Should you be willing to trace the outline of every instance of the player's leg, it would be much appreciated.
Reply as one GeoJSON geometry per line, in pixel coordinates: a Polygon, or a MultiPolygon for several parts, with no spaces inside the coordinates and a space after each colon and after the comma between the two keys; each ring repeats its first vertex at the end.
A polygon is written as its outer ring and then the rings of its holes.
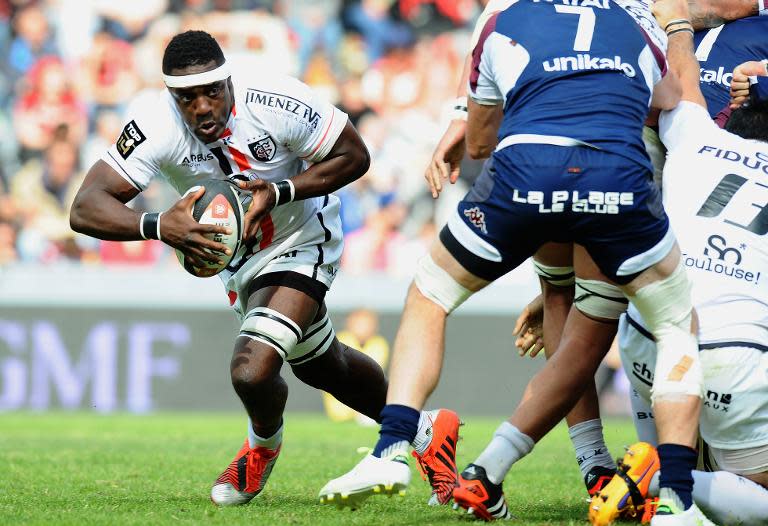
{"type": "MultiPolygon", "coordinates": [[[[625,294],[641,315],[657,342],[659,353],[654,376],[653,404],[660,445],[662,499],[659,514],[682,514],[693,504],[691,493],[693,482],[690,472],[695,467],[696,453],[693,447],[696,441],[701,400],[702,378],[695,335],[692,330],[694,316],[688,279],[681,262],[680,253],[662,205],[660,193],[650,180],[648,167],[628,162],[621,156],[581,149],[573,162],[588,168],[582,170],[583,193],[598,188],[607,206],[609,197],[615,201],[606,214],[575,213],[573,230],[605,275],[621,286],[625,294]]],[[[663,519],[655,522],[678,524],[678,519],[663,519]]],[[[688,513],[698,516],[698,509],[688,513]]]]}
{"type": "MultiPolygon", "coordinates": [[[[346,474],[329,482],[320,492],[320,502],[354,506],[371,494],[402,492],[410,481],[410,473],[407,463],[408,446],[416,440],[424,403],[436,386],[441,372],[444,348],[444,331],[447,315],[475,291],[483,287],[488,282],[468,273],[446,249],[439,240],[420,262],[415,281],[411,284],[393,348],[387,402],[380,415],[380,437],[372,453],[346,474]]],[[[455,443],[450,460],[455,463],[455,443]]]]}
{"type": "Polygon", "coordinates": [[[690,508],[692,514],[696,514],[692,493],[694,483],[691,472],[695,467],[698,456],[694,448],[698,435],[698,419],[701,407],[702,373],[694,327],[694,313],[690,297],[690,285],[681,261],[679,248],[675,244],[663,258],[625,285],[623,289],[644,320],[656,340],[658,352],[652,391],[653,406],[659,441],[658,451],[661,465],[659,511],[654,520],[658,524],[665,523],[664,515],[684,515],[690,508]]]}
{"type": "Polygon", "coordinates": [[[246,504],[263,489],[279,454],[282,442],[282,418],[288,391],[285,381],[280,374],[283,361],[290,356],[298,342],[315,317],[320,305],[314,291],[319,283],[297,273],[280,273],[257,278],[252,285],[241,329],[235,344],[230,370],[232,384],[249,416],[248,437],[245,444],[227,469],[219,477],[212,488],[211,497],[214,503],[221,505],[246,504]],[[292,286],[283,286],[281,280],[288,279],[292,286]]]}
{"type": "Polygon", "coordinates": [[[306,384],[331,394],[338,400],[353,409],[377,421],[385,402],[387,381],[381,366],[371,358],[359,351],[340,342],[336,337],[326,307],[322,305],[312,323],[291,357],[287,360],[297,378],[306,384]]]}
{"type": "MultiPolygon", "coordinates": [[[[490,443],[477,459],[464,470],[459,479],[460,486],[454,491],[454,499],[459,505],[488,520],[503,517],[502,511],[506,510],[501,485],[510,468],[532,450],[534,445],[568,413],[583,394],[587,385],[593,381],[598,366],[610,347],[616,330],[616,322],[623,308],[618,302],[596,296],[590,300],[578,302],[570,311],[557,350],[542,369],[529,382],[524,397],[509,420],[500,425],[490,443]],[[477,485],[482,486],[489,498],[478,499],[477,485]]],[[[577,248],[574,254],[574,269],[580,283],[596,281],[602,276],[584,251],[577,248]]],[[[614,288],[615,299],[621,299],[621,294],[614,288]]]]}
{"type": "MultiPolygon", "coordinates": [[[[375,480],[387,481],[391,487],[406,485],[409,479],[407,466],[401,463],[406,457],[407,446],[414,438],[417,431],[421,408],[437,384],[442,366],[444,347],[444,331],[447,316],[473,293],[518,265],[533,253],[540,243],[533,228],[524,228],[511,232],[507,215],[513,189],[508,182],[494,173],[492,162],[488,162],[473,188],[458,207],[427,256],[421,259],[408,294],[400,326],[394,343],[386,407],[382,411],[379,439],[372,453],[346,474],[328,483],[321,491],[321,499],[339,494],[371,494],[373,488],[383,486],[375,480]],[[396,469],[403,474],[396,484],[385,476],[396,469]]],[[[518,222],[528,221],[534,214],[523,211],[515,217],[518,222]]]]}
{"type": "MultiPolygon", "coordinates": [[[[709,344],[703,344],[700,353],[706,393],[702,410],[700,429],[702,437],[707,443],[713,461],[720,473],[694,473],[694,501],[720,524],[768,524],[768,407],[768,381],[765,372],[768,368],[768,358],[765,345],[743,341],[731,346],[714,348],[709,344]]],[[[750,339],[741,327],[732,335],[750,339]]]]}
{"type": "Polygon", "coordinates": [[[632,388],[630,397],[633,419],[640,442],[629,447],[618,467],[619,471],[598,494],[594,495],[589,505],[588,516],[593,526],[607,526],[619,518],[638,518],[651,495],[650,489],[658,479],[659,462],[656,448],[658,441],[650,400],[656,357],[656,348],[654,338],[635,318],[639,318],[631,306],[627,313],[623,314],[620,320],[618,334],[619,353],[623,367],[632,388]]]}
{"type": "MultiPolygon", "coordinates": [[[[764,526],[768,520],[768,490],[765,485],[768,480],[768,472],[763,472],[750,475],[738,474],[723,470],[719,465],[716,471],[693,470],[692,475],[694,479],[693,496],[696,505],[717,523],[725,525],[736,524],[743,526],[764,526]]],[[[659,493],[658,474],[652,480],[648,492],[648,497],[657,497],[659,493]]],[[[737,453],[746,459],[754,451],[744,450],[737,453]]],[[[647,518],[653,516],[653,510],[648,510],[643,516],[647,518]]]]}
{"type": "MultiPolygon", "coordinates": [[[[380,414],[385,404],[387,381],[379,364],[367,355],[340,342],[334,335],[324,305],[318,314],[318,318],[307,331],[307,335],[297,348],[297,358],[288,360],[296,376],[306,384],[329,393],[341,402],[374,420],[379,421],[380,414]],[[318,354],[316,350],[322,347],[328,341],[327,348],[318,354]]],[[[455,462],[455,453],[460,422],[457,414],[447,408],[430,411],[421,411],[416,434],[411,443],[420,466],[432,486],[431,505],[445,504],[450,500],[457,476],[455,462]]]]}
{"type": "MultiPolygon", "coordinates": [[[[554,354],[559,344],[565,322],[573,302],[575,278],[573,266],[573,244],[547,243],[541,247],[533,257],[534,268],[540,279],[544,307],[543,328],[544,351],[548,359],[554,354]]],[[[569,436],[574,447],[578,464],[589,495],[596,493],[612,478],[615,472],[615,464],[605,444],[595,381],[588,381],[584,393],[566,416],[566,421],[569,428],[569,436]]],[[[528,398],[531,393],[525,393],[524,400],[528,398]]],[[[583,290],[580,297],[585,298],[583,290]]]]}
{"type": "MultiPolygon", "coordinates": [[[[703,409],[701,423],[714,442],[737,443],[747,436],[751,439],[768,434],[761,424],[763,420],[755,416],[765,413],[765,381],[760,371],[764,369],[762,352],[745,348],[700,350],[708,399],[703,409]]],[[[733,524],[758,525],[768,520],[768,490],[761,486],[768,482],[765,471],[768,466],[765,446],[738,450],[721,450],[699,440],[699,470],[692,471],[694,502],[719,524],[733,524]],[[729,463],[728,457],[733,454],[740,459],[738,463],[729,463]],[[732,472],[724,471],[720,461],[732,472]]],[[[631,309],[620,321],[619,336],[619,348],[623,367],[633,388],[631,399],[635,424],[639,439],[655,446],[657,441],[651,406],[651,389],[656,361],[656,347],[653,336],[643,325],[638,315],[631,309]]],[[[604,493],[605,500],[593,499],[590,509],[590,518],[595,525],[607,524],[621,514],[629,513],[632,504],[625,478],[616,476],[604,493]],[[619,502],[623,508],[610,510],[611,504],[615,508],[619,502]]],[[[650,484],[645,486],[639,477],[634,477],[641,500],[647,497],[659,497],[659,474],[657,469],[642,469],[643,478],[652,473],[650,484]]],[[[653,515],[653,509],[646,509],[643,515],[646,520],[653,515]]],[[[641,462],[633,462],[639,467],[641,462]]],[[[633,459],[624,458],[631,463],[633,459]]]]}

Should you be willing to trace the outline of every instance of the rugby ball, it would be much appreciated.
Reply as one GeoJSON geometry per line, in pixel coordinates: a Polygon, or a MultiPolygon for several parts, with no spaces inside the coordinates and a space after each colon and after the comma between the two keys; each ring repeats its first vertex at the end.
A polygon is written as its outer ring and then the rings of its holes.
{"type": "MultiPolygon", "coordinates": [[[[198,185],[205,187],[205,192],[195,203],[192,210],[192,217],[201,224],[212,224],[230,228],[232,232],[230,235],[222,234],[210,234],[205,237],[226,245],[231,251],[230,255],[219,253],[222,264],[207,262],[202,268],[194,267],[182,251],[176,250],[177,257],[185,270],[197,277],[209,277],[217,274],[226,268],[237,252],[242,238],[242,230],[244,213],[239,197],[239,191],[233,184],[225,180],[215,179],[209,179],[198,185]]],[[[192,187],[187,193],[197,191],[197,187],[192,187]]]]}

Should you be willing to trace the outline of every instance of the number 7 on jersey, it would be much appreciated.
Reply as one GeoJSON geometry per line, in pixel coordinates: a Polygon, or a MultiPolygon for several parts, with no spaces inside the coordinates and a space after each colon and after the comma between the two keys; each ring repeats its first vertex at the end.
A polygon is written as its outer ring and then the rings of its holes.
{"type": "Polygon", "coordinates": [[[558,5],[553,6],[558,13],[576,15],[579,17],[577,29],[573,47],[574,51],[589,51],[591,47],[596,18],[593,7],[558,5]]]}

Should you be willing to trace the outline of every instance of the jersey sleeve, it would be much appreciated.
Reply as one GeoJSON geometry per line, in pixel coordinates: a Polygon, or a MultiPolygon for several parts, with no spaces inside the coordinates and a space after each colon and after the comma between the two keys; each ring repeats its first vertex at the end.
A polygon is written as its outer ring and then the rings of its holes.
{"type": "Polygon", "coordinates": [[[628,14],[633,18],[647,45],[639,58],[640,66],[650,86],[654,86],[667,74],[668,68],[666,53],[668,42],[665,31],[661,28],[652,13],[650,4],[641,0],[620,0],[616,3],[628,14]]]}
{"type": "Polygon", "coordinates": [[[688,101],[681,101],[674,110],[662,112],[659,121],[659,135],[667,150],[672,151],[684,144],[686,140],[700,138],[706,134],[720,130],[710,116],[706,108],[698,104],[688,101]]]}
{"type": "Polygon", "coordinates": [[[125,114],[125,124],[117,140],[105,153],[101,158],[121,176],[137,189],[143,191],[160,170],[161,162],[161,153],[164,149],[163,138],[169,135],[162,130],[170,126],[169,121],[163,125],[160,121],[167,112],[161,111],[159,96],[144,96],[137,97],[129,106],[125,114]]]}
{"type": "Polygon", "coordinates": [[[506,9],[518,1],[516,0],[490,0],[486,5],[476,22],[471,38],[470,45],[470,49],[474,49],[478,42],[483,29],[490,18],[498,12],[506,9]]]}
{"type": "Polygon", "coordinates": [[[495,30],[498,13],[494,13],[487,20],[472,51],[472,63],[469,80],[468,94],[473,101],[482,105],[497,105],[503,103],[504,98],[495,81],[493,70],[492,57],[487,42],[495,30]]]}

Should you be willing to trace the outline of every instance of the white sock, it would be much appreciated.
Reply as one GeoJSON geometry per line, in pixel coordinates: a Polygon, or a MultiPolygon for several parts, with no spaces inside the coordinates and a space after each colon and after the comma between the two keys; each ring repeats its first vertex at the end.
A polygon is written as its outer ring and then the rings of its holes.
{"type": "Polygon", "coordinates": [[[598,466],[615,469],[615,464],[611,457],[604,440],[602,423],[600,419],[593,419],[575,425],[569,428],[569,435],[575,450],[577,461],[583,477],[585,477],[593,467],[598,466]]]}
{"type": "Polygon", "coordinates": [[[415,437],[411,445],[419,455],[423,455],[427,448],[431,442],[433,436],[431,431],[432,425],[439,412],[439,408],[438,410],[426,411],[422,411],[420,415],[417,432],[415,437]]]}
{"type": "MultiPolygon", "coordinates": [[[[723,471],[709,472],[694,470],[692,474],[694,479],[693,500],[709,518],[718,524],[739,524],[745,526],[762,526],[768,523],[768,490],[750,480],[735,474],[723,471]]],[[[659,492],[658,471],[654,476],[649,487],[649,496],[657,496],[659,492]]]]}
{"type": "Polygon", "coordinates": [[[274,450],[282,443],[283,427],[284,427],[282,421],[279,428],[272,436],[265,438],[257,435],[253,429],[252,423],[249,417],[248,422],[248,439],[250,448],[259,447],[263,447],[274,450]]]}
{"type": "Polygon", "coordinates": [[[509,422],[503,422],[497,429],[490,443],[473,463],[484,468],[488,478],[493,484],[500,484],[513,464],[528,454],[533,449],[535,442],[529,437],[509,422]]]}

